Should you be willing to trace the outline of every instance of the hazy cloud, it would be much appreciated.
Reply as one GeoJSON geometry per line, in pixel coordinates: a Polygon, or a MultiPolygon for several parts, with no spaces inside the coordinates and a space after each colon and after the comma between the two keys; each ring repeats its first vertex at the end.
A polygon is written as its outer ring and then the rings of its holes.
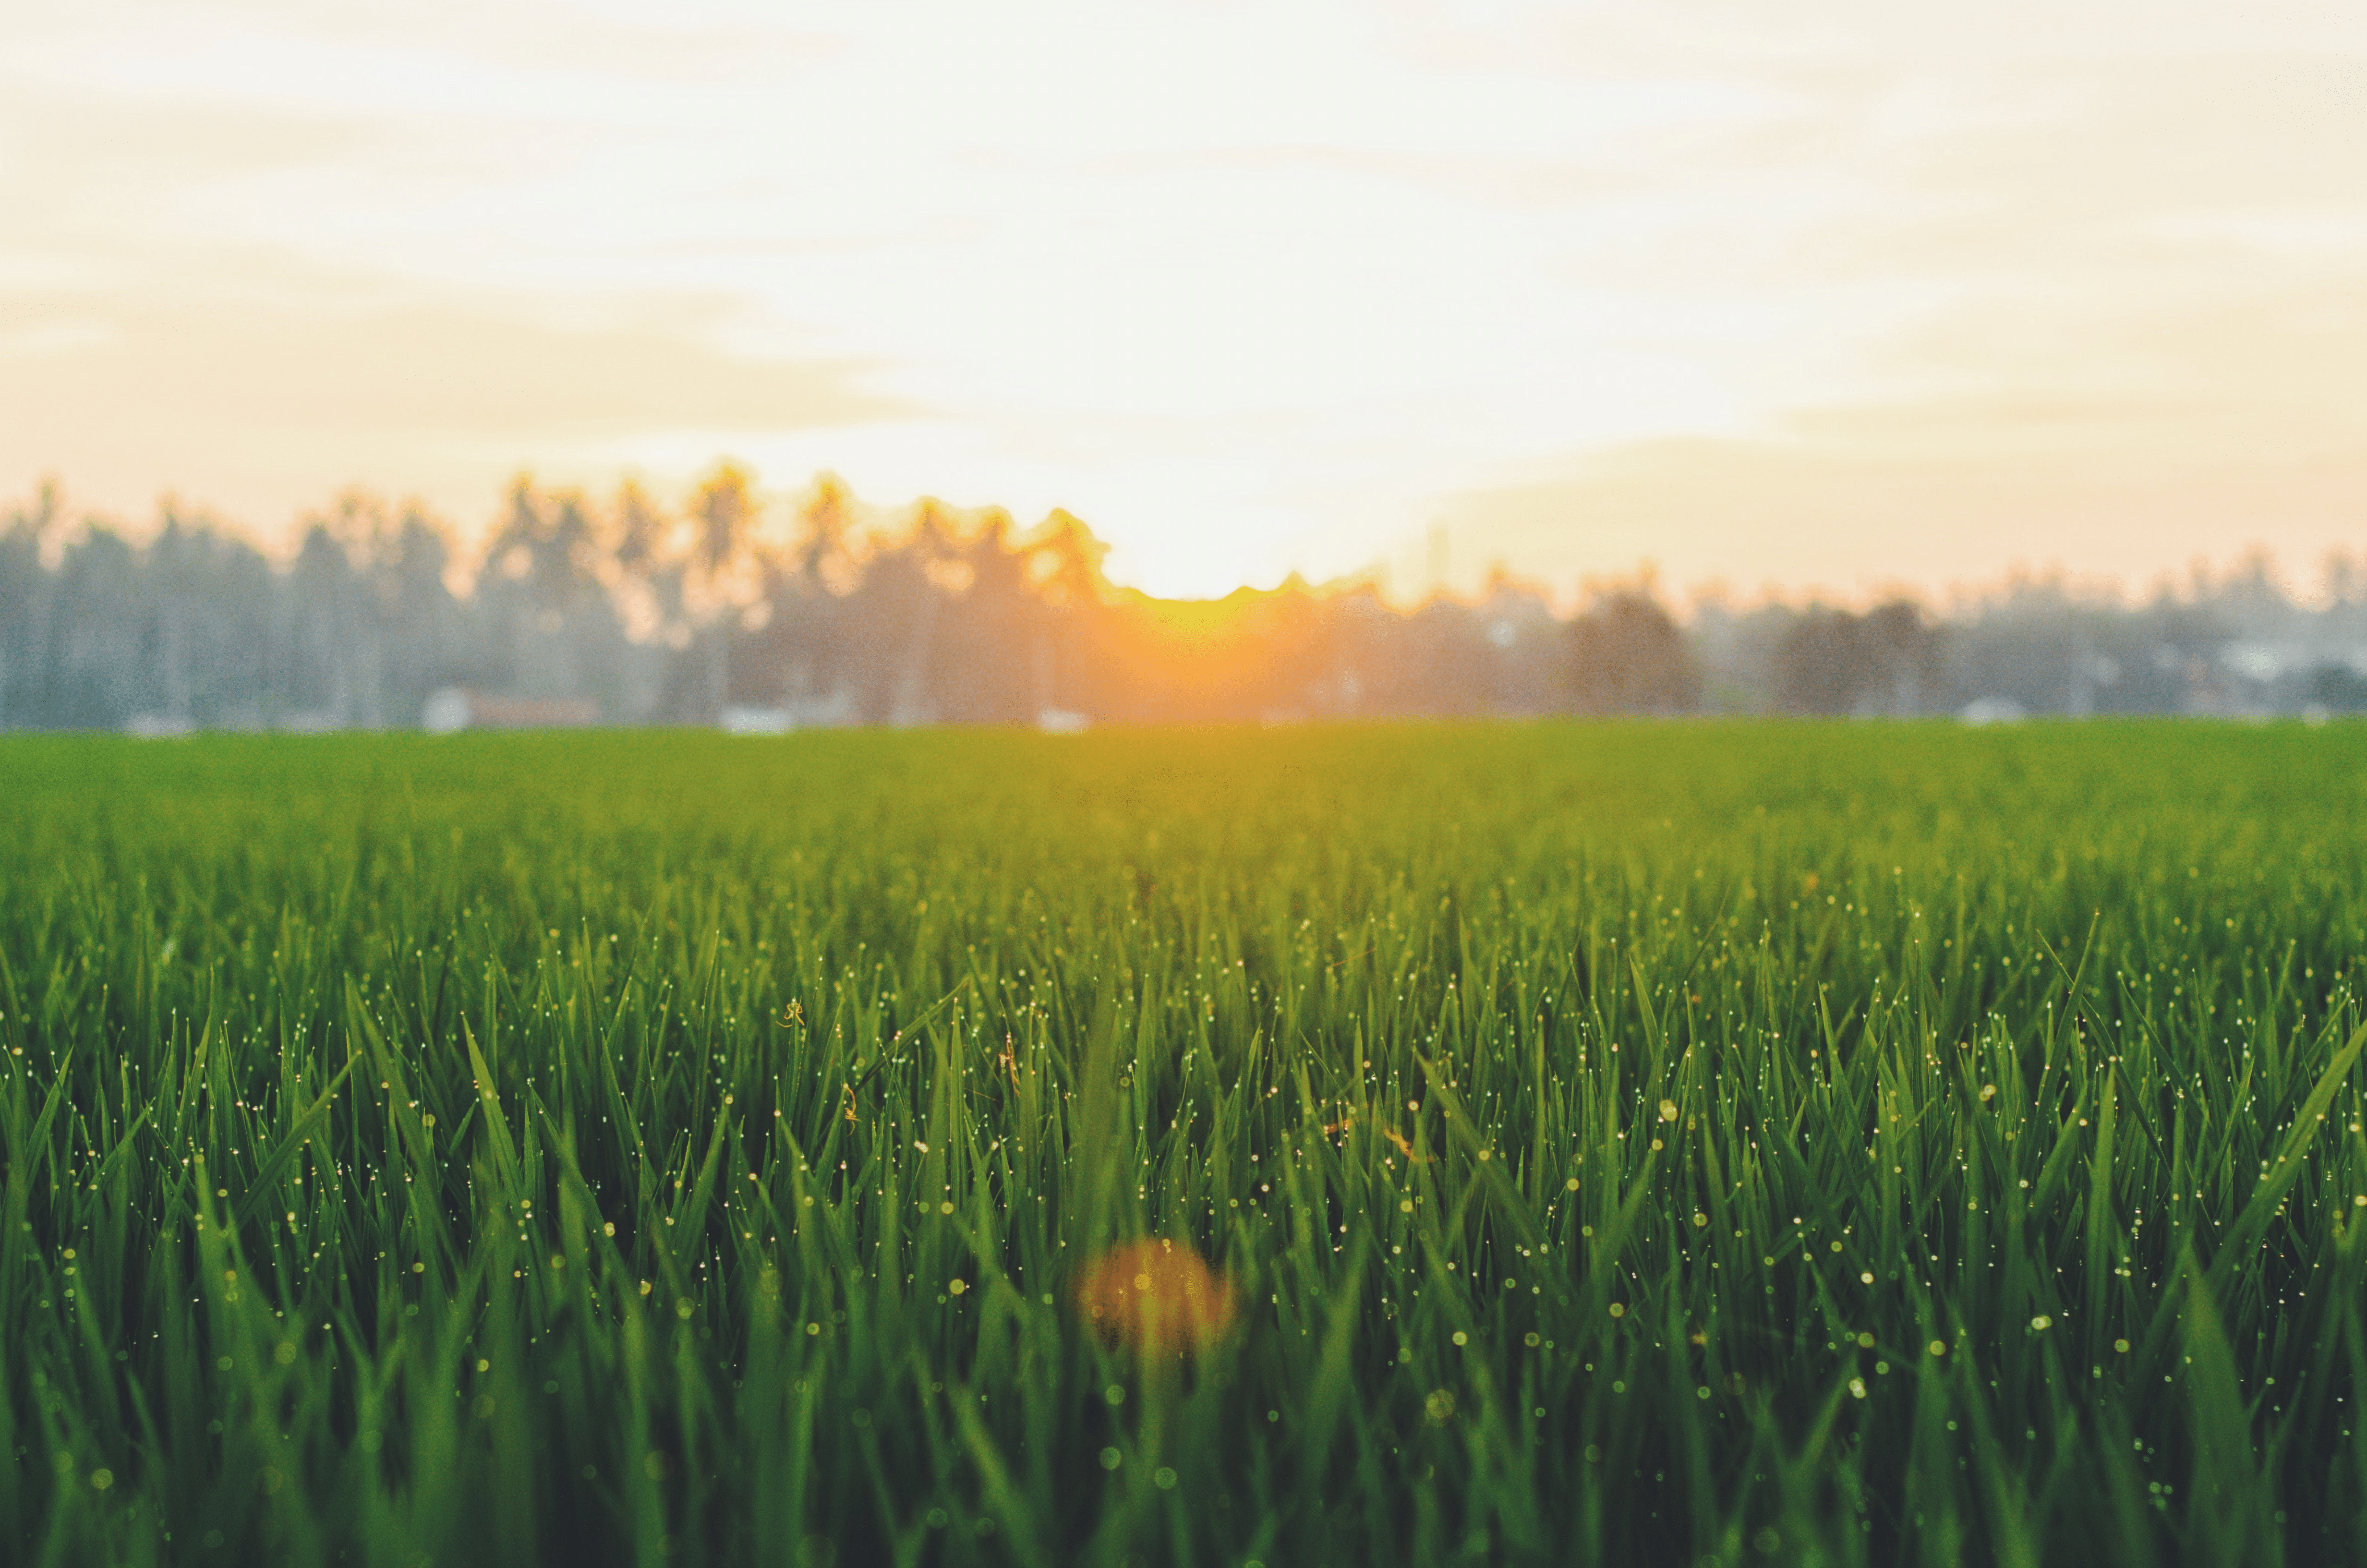
{"type": "Polygon", "coordinates": [[[1739,579],[1990,574],[2025,552],[2143,576],[2210,542],[2311,553],[2359,525],[2359,430],[2342,390],[2367,298],[2367,120],[2353,110],[2367,16],[2332,4],[1829,5],[1810,15],[1727,5],[805,7],[513,4],[344,7],[97,3],[18,6],[0,56],[0,483],[50,468],[117,505],[174,484],[270,521],[347,477],[451,495],[522,462],[584,480],[728,438],[736,451],[838,467],[866,491],[1076,507],[1116,542],[1111,569],[1172,590],[1365,565],[1451,517],[1467,581],[1491,558],[1562,577],[1645,557],[1739,579]]]}

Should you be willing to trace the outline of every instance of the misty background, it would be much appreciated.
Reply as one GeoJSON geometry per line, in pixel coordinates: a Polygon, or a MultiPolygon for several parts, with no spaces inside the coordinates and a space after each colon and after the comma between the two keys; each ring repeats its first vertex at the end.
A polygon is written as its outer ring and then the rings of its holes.
{"type": "Polygon", "coordinates": [[[0,527],[0,726],[174,734],[198,729],[461,728],[559,724],[714,724],[756,732],[844,724],[1001,723],[1073,729],[1089,723],[1447,715],[1773,713],[2009,720],[2025,715],[2179,714],[2327,716],[2367,712],[2367,566],[2338,551],[2305,602],[2259,551],[2130,602],[2048,577],[2020,576],[1939,608],[1902,597],[1868,607],[1697,597],[1680,617],[1647,576],[1588,584],[1572,610],[1557,613],[1551,587],[1496,573],[1478,594],[1394,605],[1374,582],[1301,583],[1207,601],[1160,600],[1109,582],[1093,530],[1063,511],[1023,530],[1004,513],[921,503],[891,517],[866,507],[827,475],[788,506],[764,502],[746,470],[725,463],[672,505],[630,483],[603,499],[518,481],[480,549],[463,551],[450,528],[425,512],[352,494],[302,526],[292,558],[277,562],[229,525],[169,506],[141,533],[71,512],[54,484],[10,508],[0,527]]]}

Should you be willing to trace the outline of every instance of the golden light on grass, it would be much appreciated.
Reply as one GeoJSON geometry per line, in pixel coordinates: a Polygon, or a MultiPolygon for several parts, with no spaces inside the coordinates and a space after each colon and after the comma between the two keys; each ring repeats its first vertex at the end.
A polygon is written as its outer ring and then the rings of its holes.
{"type": "Polygon", "coordinates": [[[1220,1340],[1230,1328],[1236,1306],[1230,1283],[1209,1267],[1189,1245],[1163,1238],[1148,1238],[1117,1245],[1089,1264],[1077,1278],[1075,1295],[1078,1312],[1103,1339],[1143,1351],[1204,1349],[1220,1340]]]}

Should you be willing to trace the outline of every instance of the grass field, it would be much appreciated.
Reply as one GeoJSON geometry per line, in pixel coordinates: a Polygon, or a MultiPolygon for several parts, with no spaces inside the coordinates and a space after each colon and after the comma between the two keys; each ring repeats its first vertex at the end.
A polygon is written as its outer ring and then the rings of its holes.
{"type": "Polygon", "coordinates": [[[0,1558],[23,1562],[581,1563],[2309,1562],[2367,1560],[2367,1453],[2353,1435],[2367,1369],[2367,1145],[2358,1085],[2367,932],[2367,728],[1693,725],[1104,733],[842,733],[743,742],[700,734],[0,742],[0,1130],[6,1179],[0,1234],[0,1558]],[[1092,1259],[1144,1235],[1196,1250],[1231,1291],[1224,1332],[1108,1335],[1078,1297],[1092,1259]]]}

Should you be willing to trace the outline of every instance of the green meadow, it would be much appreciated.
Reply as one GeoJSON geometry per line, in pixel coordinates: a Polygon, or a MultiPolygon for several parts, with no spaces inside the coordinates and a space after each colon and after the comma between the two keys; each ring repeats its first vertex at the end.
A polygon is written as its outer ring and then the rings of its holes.
{"type": "Polygon", "coordinates": [[[2367,1454],[2354,1435],[2367,1364],[2367,1151],[2357,1060],[2367,1039],[2367,726],[1702,723],[1110,732],[1067,738],[991,732],[0,740],[0,1560],[27,1563],[1199,1564],[2318,1562],[2367,1560],[2367,1454]],[[1075,1296],[1091,1259],[1142,1236],[1195,1250],[1232,1292],[1229,1327],[1206,1340],[1104,1338],[1075,1296]]]}

